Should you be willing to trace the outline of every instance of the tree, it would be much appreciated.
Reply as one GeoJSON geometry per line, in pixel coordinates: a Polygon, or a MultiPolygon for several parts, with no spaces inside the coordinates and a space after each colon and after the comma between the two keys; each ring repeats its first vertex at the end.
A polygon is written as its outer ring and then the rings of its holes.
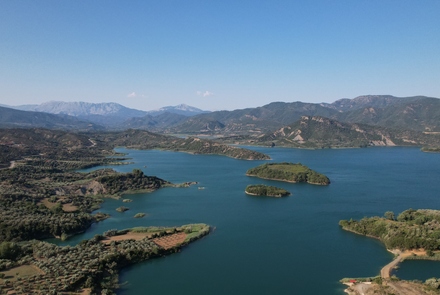
{"type": "Polygon", "coordinates": [[[393,220],[393,221],[395,220],[395,216],[394,212],[390,211],[386,211],[388,212],[385,212],[384,217],[389,220],[393,220]]]}
{"type": "Polygon", "coordinates": [[[16,244],[12,242],[2,242],[0,245],[0,259],[8,259],[13,260],[17,257],[18,257],[21,252],[21,247],[16,244]]]}

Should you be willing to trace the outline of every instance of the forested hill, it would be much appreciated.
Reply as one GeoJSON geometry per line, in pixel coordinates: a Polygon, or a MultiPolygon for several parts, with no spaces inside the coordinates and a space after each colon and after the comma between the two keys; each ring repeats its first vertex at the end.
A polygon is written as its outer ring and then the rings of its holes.
{"type": "Polygon", "coordinates": [[[339,224],[342,228],[356,233],[373,237],[380,239],[388,249],[395,249],[406,250],[423,248],[426,250],[440,250],[440,211],[436,210],[418,210],[410,209],[401,213],[396,217],[393,212],[386,212],[384,217],[376,217],[364,218],[358,221],[354,220],[341,220],[339,224]]]}
{"type": "Polygon", "coordinates": [[[0,167],[8,167],[11,161],[20,160],[24,157],[33,156],[37,158],[43,154],[47,159],[62,160],[73,169],[79,169],[78,165],[85,165],[82,162],[78,163],[74,162],[80,158],[89,157],[89,166],[104,164],[110,161],[106,156],[112,154],[115,147],[122,146],[139,149],[154,149],[158,148],[167,150],[182,151],[201,154],[216,154],[223,155],[239,159],[253,160],[270,159],[267,155],[257,152],[197,138],[188,138],[186,139],[162,135],[140,130],[129,130],[121,132],[77,133],[35,128],[37,129],[0,129],[0,167]]]}
{"type": "Polygon", "coordinates": [[[406,146],[415,145],[419,146],[426,145],[440,145],[440,135],[432,134],[427,134],[415,131],[405,131],[363,124],[344,123],[334,120],[322,117],[313,116],[303,116],[301,119],[293,124],[286,126],[258,138],[257,143],[269,145],[273,142],[275,145],[311,148],[338,147],[355,147],[378,146],[406,146]]]}
{"type": "Polygon", "coordinates": [[[198,154],[212,154],[223,155],[234,158],[248,160],[261,160],[270,159],[270,157],[262,153],[250,150],[219,143],[210,140],[206,140],[193,137],[185,138],[181,138],[157,134],[142,130],[129,130],[120,132],[97,133],[89,134],[99,142],[105,145],[109,145],[113,147],[120,146],[124,146],[129,148],[142,149],[161,149],[188,152],[198,154]]]}
{"type": "Polygon", "coordinates": [[[440,99],[422,96],[410,97],[396,97],[388,95],[366,95],[351,99],[342,99],[330,104],[329,103],[275,102],[260,107],[229,111],[220,111],[194,116],[171,128],[172,133],[198,133],[232,135],[244,135],[255,134],[260,135],[283,127],[292,124],[303,116],[314,116],[325,117],[342,122],[367,124],[375,126],[403,130],[408,130],[432,132],[440,131],[440,99]]]}

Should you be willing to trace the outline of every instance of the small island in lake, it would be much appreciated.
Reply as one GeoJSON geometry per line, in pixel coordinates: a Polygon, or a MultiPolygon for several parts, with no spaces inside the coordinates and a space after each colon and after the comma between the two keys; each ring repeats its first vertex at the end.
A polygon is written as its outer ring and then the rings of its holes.
{"type": "Polygon", "coordinates": [[[245,193],[249,195],[260,196],[278,197],[282,197],[287,196],[291,194],[289,191],[277,187],[264,185],[248,185],[245,190],[245,193]]]}
{"type": "Polygon", "coordinates": [[[249,169],[246,173],[247,176],[255,176],[260,178],[274,180],[290,182],[296,183],[297,182],[306,182],[311,184],[322,185],[327,185],[331,183],[328,177],[315,171],[300,163],[296,163],[298,164],[283,162],[285,163],[269,163],[263,164],[254,168],[249,169]]]}
{"type": "Polygon", "coordinates": [[[389,211],[385,213],[384,217],[366,217],[360,220],[340,220],[339,225],[345,230],[359,234],[378,239],[383,242],[388,250],[396,255],[393,261],[386,265],[381,269],[380,276],[368,278],[347,278],[340,281],[350,287],[345,292],[351,295],[370,294],[438,294],[440,283],[435,277],[427,280],[423,283],[411,282],[400,280],[394,276],[391,276],[391,272],[401,261],[411,259],[440,260],[440,241],[438,237],[440,236],[440,210],[419,210],[409,209],[399,214],[396,218],[393,212],[389,211]]]}

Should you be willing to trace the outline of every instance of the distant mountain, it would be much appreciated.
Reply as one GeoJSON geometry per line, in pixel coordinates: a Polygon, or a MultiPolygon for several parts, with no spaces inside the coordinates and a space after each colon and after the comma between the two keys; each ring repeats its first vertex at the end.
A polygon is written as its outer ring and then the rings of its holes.
{"type": "Polygon", "coordinates": [[[292,124],[305,116],[316,116],[328,118],[341,122],[363,124],[400,130],[408,130],[428,132],[440,132],[440,99],[422,96],[408,97],[396,97],[389,95],[365,95],[350,99],[341,99],[332,103],[274,102],[260,107],[226,111],[206,112],[184,104],[166,107],[149,112],[131,109],[115,103],[106,103],[96,104],[80,102],[67,103],[63,102],[51,102],[38,105],[20,106],[24,109],[76,116],[80,120],[104,126],[108,129],[119,130],[130,128],[151,130],[155,132],[179,134],[198,134],[232,136],[244,136],[248,135],[259,136],[292,124]]]}
{"type": "Polygon", "coordinates": [[[185,104],[179,104],[181,105],[163,107],[157,110],[149,111],[148,112],[149,115],[156,116],[160,115],[164,113],[170,113],[182,115],[187,117],[196,115],[204,113],[209,113],[209,111],[204,111],[195,107],[190,106],[185,104]]]}
{"type": "Polygon", "coordinates": [[[10,108],[0,107],[0,128],[12,128],[16,127],[25,128],[34,128],[39,127],[51,129],[76,130],[103,130],[103,127],[89,122],[82,121],[74,117],[66,115],[57,115],[39,112],[23,111],[10,108]]]}
{"type": "Polygon", "coordinates": [[[338,113],[336,110],[317,104],[298,102],[287,103],[281,102],[274,102],[261,107],[244,109],[231,111],[217,111],[206,114],[202,114],[191,117],[175,127],[171,128],[172,132],[177,133],[214,133],[226,135],[251,134],[262,134],[275,129],[294,122],[304,115],[319,115],[329,117],[338,113]]]}
{"type": "MultiPolygon", "coordinates": [[[[346,109],[348,105],[349,111],[342,111],[331,117],[340,121],[354,123],[362,123],[371,125],[404,130],[411,130],[432,132],[436,132],[440,131],[440,99],[436,98],[420,96],[400,98],[389,96],[364,96],[346,102],[341,105],[339,110],[346,109]]],[[[333,104],[337,105],[337,101],[333,104]]]]}
{"type": "Polygon", "coordinates": [[[388,95],[366,95],[350,99],[341,99],[331,104],[325,103],[320,104],[297,102],[288,103],[280,102],[274,102],[261,107],[230,111],[221,111],[193,116],[170,129],[172,133],[201,134],[216,134],[228,136],[244,135],[249,134],[260,135],[293,123],[303,116],[319,116],[334,119],[341,122],[354,123],[361,123],[389,128],[404,130],[429,131],[433,132],[440,131],[440,99],[421,96],[400,98],[388,95]]]}
{"type": "Polygon", "coordinates": [[[42,112],[54,114],[61,114],[78,117],[82,120],[91,122],[109,127],[114,127],[121,123],[129,118],[146,116],[147,112],[134,109],[128,108],[116,103],[97,103],[50,101],[39,105],[25,105],[14,107],[14,108],[22,110],[42,112]]]}
{"type": "MultiPolygon", "coordinates": [[[[144,121],[148,121],[151,116],[155,117],[167,113],[169,113],[186,116],[191,116],[207,112],[194,107],[183,104],[175,106],[168,106],[157,110],[149,111],[144,111],[128,108],[116,103],[98,103],[76,102],[51,101],[37,105],[23,105],[10,108],[28,111],[34,111],[55,114],[61,114],[73,116],[80,118],[82,120],[91,122],[105,126],[112,129],[120,129],[126,126],[124,122],[133,118],[141,118],[147,116],[144,121]]],[[[149,126],[151,125],[148,123],[139,123],[144,120],[139,120],[138,125],[149,126]]],[[[165,124],[159,124],[160,127],[166,127],[165,124]]],[[[132,127],[135,128],[145,128],[143,127],[132,127]]],[[[152,125],[158,125],[156,123],[152,125]]]]}
{"type": "Polygon", "coordinates": [[[62,114],[79,117],[94,115],[107,116],[109,115],[119,117],[138,117],[146,115],[146,112],[134,109],[128,108],[116,103],[99,103],[77,102],[50,101],[39,105],[30,105],[18,106],[14,108],[30,111],[44,112],[48,113],[57,114],[62,114]]]}
{"type": "Polygon", "coordinates": [[[171,127],[176,125],[187,119],[188,117],[184,115],[173,113],[165,112],[155,116],[151,115],[147,115],[143,117],[139,117],[131,118],[127,120],[120,124],[119,129],[144,129],[152,131],[159,130],[164,130],[171,127]]]}
{"type": "Polygon", "coordinates": [[[382,108],[387,107],[396,103],[400,102],[406,98],[400,98],[389,95],[366,95],[362,96],[359,96],[355,98],[351,99],[347,98],[340,99],[330,104],[325,103],[321,105],[340,111],[344,112],[363,108],[367,107],[382,108]]]}
{"type": "Polygon", "coordinates": [[[335,147],[355,147],[378,146],[393,146],[397,145],[401,146],[410,145],[436,145],[440,144],[440,136],[436,135],[429,135],[414,131],[402,131],[362,124],[343,123],[335,120],[317,116],[303,116],[299,121],[279,129],[271,133],[259,137],[257,142],[270,145],[273,141],[276,145],[314,148],[335,147]]]}

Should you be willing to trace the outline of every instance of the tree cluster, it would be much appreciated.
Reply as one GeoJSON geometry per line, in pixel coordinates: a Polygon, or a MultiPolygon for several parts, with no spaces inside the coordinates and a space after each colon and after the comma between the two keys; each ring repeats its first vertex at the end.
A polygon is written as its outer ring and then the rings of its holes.
{"type": "Polygon", "coordinates": [[[404,250],[423,248],[431,251],[440,249],[440,211],[434,210],[419,210],[409,209],[398,215],[396,220],[392,219],[394,215],[392,212],[387,212],[385,217],[376,217],[364,218],[358,221],[354,220],[341,220],[339,224],[345,229],[361,234],[371,236],[379,239],[385,244],[388,249],[392,249],[396,248],[404,250]]]}

